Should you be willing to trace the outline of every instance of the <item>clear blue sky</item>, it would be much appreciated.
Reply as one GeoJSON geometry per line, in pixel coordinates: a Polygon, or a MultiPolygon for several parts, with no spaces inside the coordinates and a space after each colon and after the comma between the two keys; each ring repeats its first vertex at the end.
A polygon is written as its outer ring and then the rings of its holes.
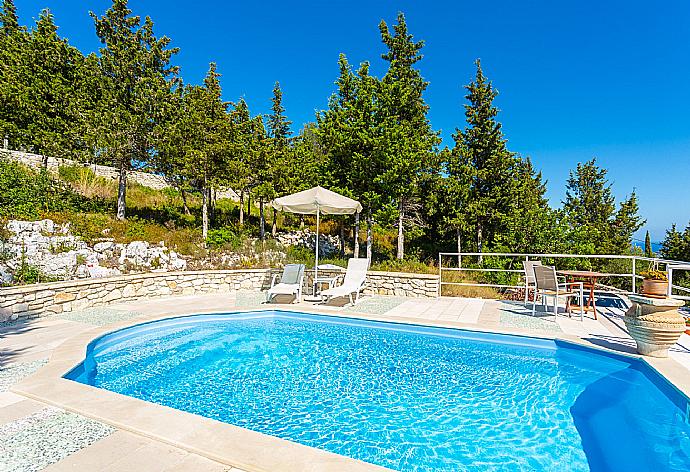
{"type": "MultiPolygon", "coordinates": [[[[296,132],[304,122],[313,120],[315,110],[325,108],[337,74],[337,55],[343,51],[354,64],[370,59],[375,75],[385,72],[380,56],[383,50],[377,26],[381,18],[392,24],[398,11],[404,11],[414,37],[427,41],[420,69],[430,85],[426,94],[432,125],[442,133],[444,144],[452,144],[451,133],[463,123],[463,85],[472,80],[474,58],[481,58],[484,70],[500,92],[497,103],[511,149],[531,158],[547,179],[551,204],[560,205],[569,169],[595,155],[608,171],[618,199],[637,189],[644,218],[654,240],[659,240],[672,222],[684,227],[690,219],[690,7],[688,0],[646,1],[454,1],[221,1],[130,0],[130,6],[137,14],[152,16],[158,35],[168,35],[182,51],[175,59],[187,83],[201,82],[210,61],[217,61],[226,100],[244,97],[255,114],[268,111],[273,83],[278,79],[283,87],[286,110],[296,132]]],[[[31,24],[41,8],[50,7],[62,34],[86,53],[99,48],[88,9],[101,15],[111,3],[107,0],[16,0],[22,23],[31,24]]]]}

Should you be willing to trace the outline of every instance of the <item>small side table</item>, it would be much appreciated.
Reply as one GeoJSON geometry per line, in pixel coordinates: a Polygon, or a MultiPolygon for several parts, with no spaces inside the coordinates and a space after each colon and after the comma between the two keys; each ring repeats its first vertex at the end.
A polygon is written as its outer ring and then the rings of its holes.
{"type": "Polygon", "coordinates": [[[677,309],[685,304],[682,300],[670,298],[655,298],[633,294],[628,296],[632,303],[632,306],[625,315],[624,321],[630,335],[635,341],[637,345],[637,350],[640,354],[653,357],[668,357],[668,349],[676,343],[685,330],[685,320],[677,309]]]}
{"type": "Polygon", "coordinates": [[[320,293],[320,285],[327,284],[329,289],[333,287],[339,276],[326,277],[318,276],[314,281],[315,294],[320,293]]]}

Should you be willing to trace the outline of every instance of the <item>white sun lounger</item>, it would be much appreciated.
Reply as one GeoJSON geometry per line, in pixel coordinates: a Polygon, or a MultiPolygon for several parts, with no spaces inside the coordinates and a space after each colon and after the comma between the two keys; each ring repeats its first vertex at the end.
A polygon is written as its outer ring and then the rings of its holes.
{"type": "Polygon", "coordinates": [[[321,297],[325,301],[332,298],[348,296],[351,304],[357,303],[359,298],[360,293],[366,281],[367,270],[369,265],[369,260],[365,258],[351,258],[348,262],[348,266],[341,285],[325,290],[320,293],[321,297]],[[356,294],[354,302],[352,294],[356,294]]]}
{"type": "Polygon", "coordinates": [[[275,295],[295,295],[297,302],[301,301],[305,268],[305,264],[287,264],[284,268],[282,276],[280,278],[280,282],[276,284],[278,274],[274,275],[271,282],[271,287],[267,292],[267,297],[266,302],[270,302],[275,295]]]}

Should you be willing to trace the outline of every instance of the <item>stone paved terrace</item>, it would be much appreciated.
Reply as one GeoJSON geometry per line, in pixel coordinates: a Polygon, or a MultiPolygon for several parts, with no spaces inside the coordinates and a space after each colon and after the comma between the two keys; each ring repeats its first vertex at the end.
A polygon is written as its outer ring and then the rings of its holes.
{"type": "MultiPolygon", "coordinates": [[[[229,294],[182,296],[112,305],[11,324],[0,325],[0,471],[29,471],[45,469],[51,471],[83,470],[172,471],[241,471],[230,466],[171,445],[64,411],[8,391],[12,385],[44,366],[53,350],[67,339],[93,328],[127,320],[134,322],[141,316],[227,311],[236,308],[266,307],[263,294],[255,292],[237,292],[229,294]]],[[[539,313],[535,317],[521,303],[461,298],[417,299],[387,296],[365,296],[356,307],[329,306],[321,307],[334,313],[373,315],[396,321],[436,321],[449,322],[475,329],[486,329],[525,334],[574,335],[597,345],[625,352],[634,352],[634,343],[625,331],[622,318],[626,307],[619,301],[602,304],[598,322],[589,314],[582,323],[578,317],[559,316],[556,320],[551,314],[539,313]]],[[[672,349],[671,357],[690,371],[690,336],[684,334],[679,344],[672,349]]]]}

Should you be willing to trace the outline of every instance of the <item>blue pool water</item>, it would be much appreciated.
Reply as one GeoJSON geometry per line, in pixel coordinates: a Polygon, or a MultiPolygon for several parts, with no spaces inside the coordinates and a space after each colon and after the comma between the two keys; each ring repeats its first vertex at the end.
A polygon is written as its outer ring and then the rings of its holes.
{"type": "Polygon", "coordinates": [[[556,341],[273,311],[182,317],[140,325],[112,333],[90,343],[85,361],[66,376],[73,380],[401,471],[510,470],[619,470],[690,471],[690,431],[688,399],[640,361],[556,341]]]}

